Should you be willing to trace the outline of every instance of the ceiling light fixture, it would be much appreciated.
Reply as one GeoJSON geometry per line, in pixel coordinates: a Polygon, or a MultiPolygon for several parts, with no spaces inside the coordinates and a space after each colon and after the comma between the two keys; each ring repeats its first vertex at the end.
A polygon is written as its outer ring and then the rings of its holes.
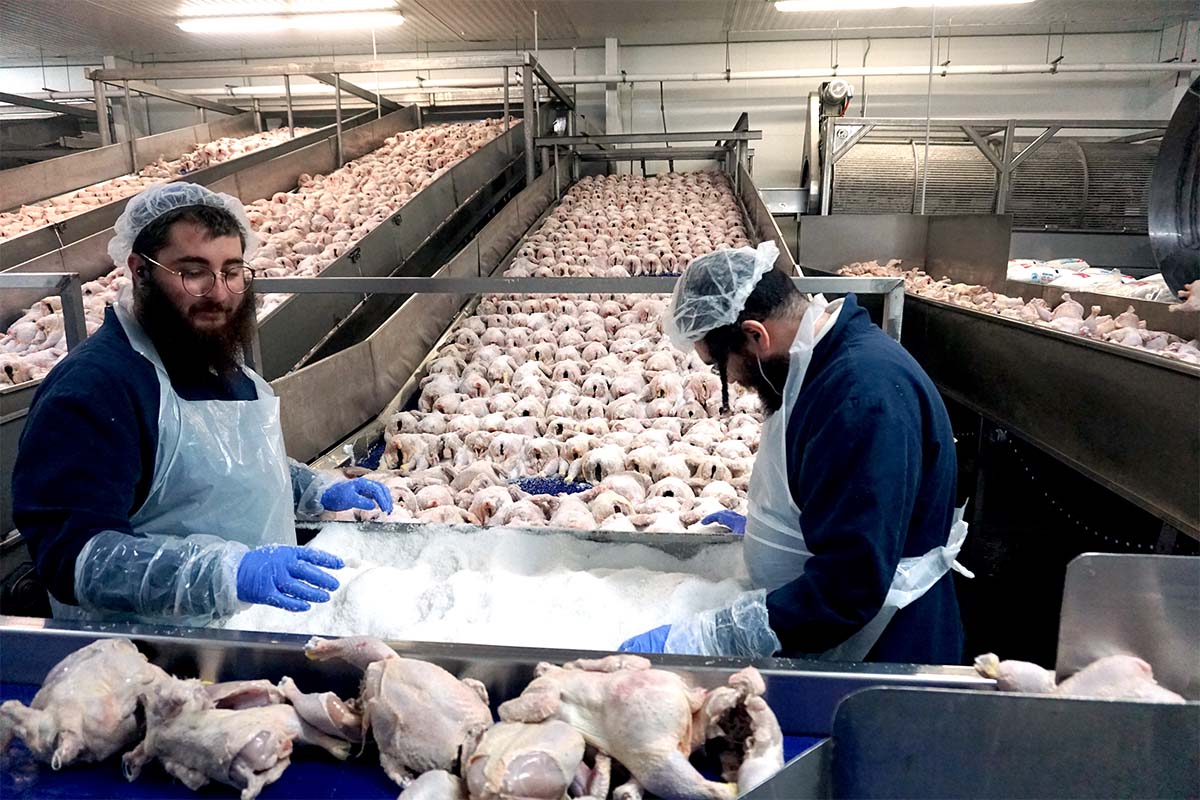
{"type": "Polygon", "coordinates": [[[400,13],[386,12],[360,12],[216,16],[197,17],[178,20],[177,25],[181,30],[191,33],[268,33],[284,31],[327,31],[360,30],[394,27],[404,24],[405,19],[400,13]]]}
{"type": "Polygon", "coordinates": [[[1004,5],[1017,5],[1031,3],[1035,0],[776,0],[775,9],[782,12],[845,12],[912,8],[949,7],[974,7],[1004,5]]]}

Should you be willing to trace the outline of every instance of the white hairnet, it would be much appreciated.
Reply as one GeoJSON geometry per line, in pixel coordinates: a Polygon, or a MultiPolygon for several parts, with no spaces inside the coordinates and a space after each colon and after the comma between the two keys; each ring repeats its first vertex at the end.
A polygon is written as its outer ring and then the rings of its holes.
{"type": "Polygon", "coordinates": [[[134,243],[141,231],[162,215],[176,209],[188,206],[209,206],[227,211],[233,216],[242,230],[244,242],[243,257],[259,248],[260,240],[253,232],[241,201],[230,195],[211,191],[204,186],[187,182],[169,182],[154,185],[144,190],[130,199],[114,225],[114,235],[108,244],[107,251],[115,266],[120,267],[126,265],[134,243]]]}
{"type": "Polygon", "coordinates": [[[686,351],[707,333],[719,327],[735,323],[743,310],[747,300],[763,276],[772,269],[779,254],[777,245],[768,239],[754,248],[721,249],[704,255],[691,262],[677,282],[663,327],[676,348],[686,351]]]}

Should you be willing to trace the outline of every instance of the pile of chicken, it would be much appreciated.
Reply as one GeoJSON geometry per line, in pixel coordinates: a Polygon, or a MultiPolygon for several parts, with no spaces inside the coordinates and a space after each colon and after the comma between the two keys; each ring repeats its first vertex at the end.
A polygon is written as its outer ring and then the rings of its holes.
{"type": "MultiPolygon", "coordinates": [[[[197,145],[177,159],[168,161],[161,157],[131,174],[123,175],[45,200],[22,206],[17,210],[0,214],[0,242],[46,225],[63,221],[99,206],[131,196],[153,184],[178,178],[200,169],[221,163],[280,143],[290,138],[287,129],[282,128],[240,137],[223,137],[207,143],[197,145]]],[[[295,128],[296,136],[311,132],[306,128],[295,128]]]]}
{"type": "MultiPolygon", "coordinates": [[[[503,130],[501,120],[431,126],[390,136],[380,148],[324,176],[300,175],[298,189],[248,204],[247,216],[263,242],[249,257],[251,265],[263,277],[316,275],[458,161],[473,153],[503,130]]],[[[0,336],[0,386],[42,378],[66,352],[60,301],[54,296],[32,306],[0,336]]],[[[126,265],[121,266],[82,287],[88,334],[101,325],[105,308],[131,279],[126,265]]],[[[283,301],[285,295],[257,296],[259,318],[283,301]]]]}
{"type": "MultiPolygon", "coordinates": [[[[1061,301],[1052,308],[1040,297],[1029,301],[993,292],[985,286],[952,282],[947,278],[936,280],[921,269],[903,269],[901,260],[893,259],[882,265],[875,261],[850,264],[840,269],[840,274],[854,276],[904,277],[906,291],[928,298],[1010,318],[1059,331],[1126,346],[1195,365],[1200,365],[1200,339],[1187,341],[1169,332],[1147,330],[1146,323],[1138,318],[1133,306],[1115,317],[1100,314],[1100,306],[1092,306],[1090,312],[1064,292],[1061,301]]],[[[1200,292],[1189,292],[1188,302],[1172,306],[1171,310],[1200,310],[1200,292]]]]}
{"type": "Polygon", "coordinates": [[[770,777],[783,766],[781,726],[762,696],[766,685],[752,666],[730,675],[726,685],[712,690],[694,687],[677,673],[654,669],[645,658],[624,655],[539,666],[524,692],[499,706],[500,722],[494,722],[485,685],[474,679],[458,678],[433,663],[401,657],[383,642],[366,636],[332,640],[312,638],[304,650],[314,660],[341,659],[364,671],[359,697],[344,701],[332,692],[306,694],[287,676],[276,685],[264,680],[205,685],[197,680],[178,680],[146,660],[128,639],[101,640],[71,654],[51,671],[29,708],[15,700],[0,705],[0,751],[16,736],[37,759],[57,770],[76,762],[101,761],[123,750],[124,775],[133,782],[147,763],[157,759],[168,773],[195,791],[214,780],[240,790],[242,800],[252,800],[288,768],[295,743],[316,745],[344,761],[355,745],[373,739],[384,772],[404,789],[404,798],[557,800],[567,796],[635,800],[647,792],[669,800],[730,800],[770,777]],[[689,755],[705,746],[720,749],[722,781],[709,781],[689,761],[689,755]],[[613,789],[614,766],[627,780],[613,789]]]}
{"type": "MultiPolygon", "coordinates": [[[[681,531],[700,528],[702,518],[722,509],[745,510],[745,493],[760,434],[761,417],[756,396],[731,385],[731,414],[721,415],[721,380],[694,354],[676,350],[661,330],[667,299],[659,295],[487,296],[458,324],[428,363],[416,410],[397,413],[388,423],[381,469],[366,474],[390,487],[396,504],[392,514],[345,512],[330,518],[612,530],[681,531]],[[587,492],[559,496],[527,494],[509,481],[528,476],[556,476],[593,485],[587,492]]],[[[693,258],[714,249],[748,245],[729,182],[720,173],[702,172],[643,178],[629,175],[584,178],[520,249],[505,275],[621,277],[678,270],[693,258]]]]}

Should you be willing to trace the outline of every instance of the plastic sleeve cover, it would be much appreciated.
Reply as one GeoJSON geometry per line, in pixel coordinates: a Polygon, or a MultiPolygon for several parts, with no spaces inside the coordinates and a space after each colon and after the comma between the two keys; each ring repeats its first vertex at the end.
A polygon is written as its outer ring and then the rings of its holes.
{"type": "Polygon", "coordinates": [[[781,648],[780,641],[769,625],[765,589],[742,593],[727,607],[702,612],[683,622],[671,625],[663,652],[670,653],[715,656],[734,656],[763,658],[771,656],[781,648]]]}
{"type": "Polygon", "coordinates": [[[325,510],[321,503],[321,497],[328,488],[343,479],[316,471],[293,459],[288,459],[293,491],[293,496],[296,518],[302,520],[316,520],[325,510]]]}
{"type": "Polygon", "coordinates": [[[236,592],[237,567],[248,548],[242,544],[207,535],[176,536],[166,535],[137,536],[113,531],[104,531],[92,538],[80,553],[75,566],[75,591],[78,604],[87,611],[129,613],[147,617],[181,617],[213,620],[228,617],[242,607],[236,592]]]}

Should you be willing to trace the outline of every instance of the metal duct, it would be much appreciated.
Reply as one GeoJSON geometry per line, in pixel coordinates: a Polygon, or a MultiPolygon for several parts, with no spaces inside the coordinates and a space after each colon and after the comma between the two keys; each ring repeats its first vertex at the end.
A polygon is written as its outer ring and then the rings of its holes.
{"type": "MultiPolygon", "coordinates": [[[[1156,144],[1100,143],[1063,140],[1047,142],[1014,171],[1007,211],[1013,215],[1015,229],[1147,232],[1147,196],[1158,148],[1156,144]]],[[[910,143],[861,143],[852,147],[835,165],[832,204],[833,213],[919,213],[923,149],[910,143]]],[[[926,214],[994,213],[997,178],[995,169],[973,144],[937,144],[931,146],[926,214]]]]}

